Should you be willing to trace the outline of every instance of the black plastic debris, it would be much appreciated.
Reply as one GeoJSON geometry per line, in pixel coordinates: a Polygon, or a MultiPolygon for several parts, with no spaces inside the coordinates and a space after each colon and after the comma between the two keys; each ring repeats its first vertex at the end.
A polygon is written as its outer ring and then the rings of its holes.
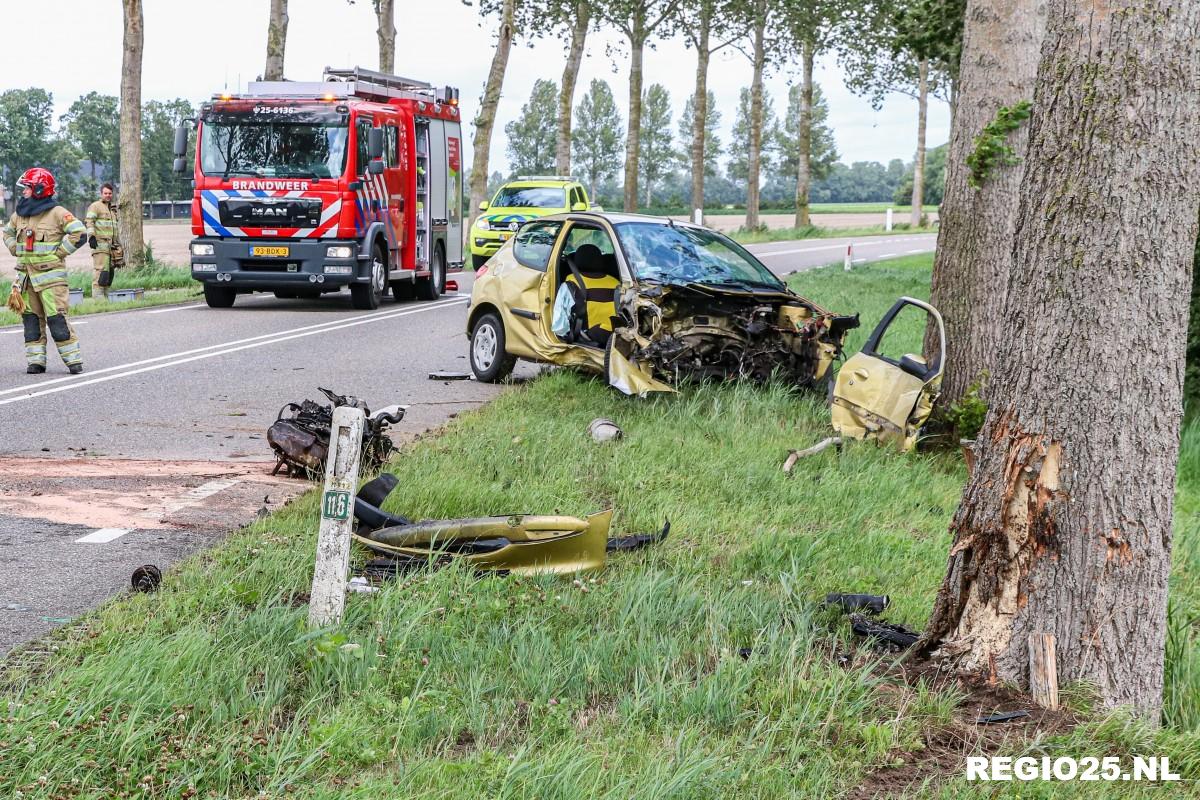
{"type": "Polygon", "coordinates": [[[471,374],[466,372],[448,371],[436,371],[428,374],[428,379],[432,380],[455,381],[463,381],[471,379],[471,374]]]}
{"type": "Polygon", "coordinates": [[[139,592],[148,593],[156,591],[161,584],[162,576],[161,571],[155,565],[143,565],[134,570],[131,577],[131,585],[133,590],[139,592]]]}
{"type": "Polygon", "coordinates": [[[865,611],[872,614],[881,614],[890,604],[890,598],[886,595],[854,594],[846,593],[830,593],[826,595],[824,606],[830,607],[839,607],[843,612],[865,611]]]}
{"type": "Polygon", "coordinates": [[[668,536],[671,526],[668,518],[659,532],[652,534],[637,534],[626,536],[609,538],[606,548],[608,552],[622,552],[635,550],[664,541],[668,536]]]}
{"type": "Polygon", "coordinates": [[[1006,712],[1000,712],[979,717],[975,720],[976,724],[991,724],[1007,722],[1016,719],[1028,717],[1030,712],[1023,710],[1006,712]]]}
{"type": "Polygon", "coordinates": [[[893,624],[871,619],[859,614],[852,614],[850,618],[852,631],[855,635],[870,638],[878,647],[895,652],[909,648],[919,639],[920,633],[907,628],[901,625],[893,624]]]}

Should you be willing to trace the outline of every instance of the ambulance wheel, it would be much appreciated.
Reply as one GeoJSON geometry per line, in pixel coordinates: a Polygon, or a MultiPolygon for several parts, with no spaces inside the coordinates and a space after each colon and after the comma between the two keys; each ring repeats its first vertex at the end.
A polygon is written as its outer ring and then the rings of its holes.
{"type": "Polygon", "coordinates": [[[445,277],[445,260],[441,245],[436,245],[434,251],[433,258],[430,265],[430,277],[418,279],[416,285],[418,298],[424,300],[437,300],[444,289],[445,277]]]}
{"type": "Polygon", "coordinates": [[[372,249],[370,281],[365,284],[356,283],[350,285],[353,307],[360,310],[373,310],[378,308],[387,290],[387,267],[386,250],[380,242],[376,242],[372,249]]]}
{"type": "Polygon", "coordinates": [[[470,364],[476,379],[482,382],[493,383],[501,381],[513,371],[517,359],[505,352],[505,334],[503,324],[495,313],[486,313],[477,320],[472,330],[470,345],[470,364]]]}
{"type": "Polygon", "coordinates": [[[218,286],[214,284],[204,284],[204,295],[207,305],[212,308],[229,308],[233,306],[237,295],[236,290],[231,287],[218,286]]]}

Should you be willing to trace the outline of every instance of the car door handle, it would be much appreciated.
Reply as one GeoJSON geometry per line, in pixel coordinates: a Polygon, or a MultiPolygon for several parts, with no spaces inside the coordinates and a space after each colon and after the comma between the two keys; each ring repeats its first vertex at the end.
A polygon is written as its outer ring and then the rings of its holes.
{"type": "Polygon", "coordinates": [[[539,314],[535,312],[522,309],[517,309],[511,309],[511,313],[519,317],[526,318],[526,319],[535,320],[539,319],[539,314]]]}

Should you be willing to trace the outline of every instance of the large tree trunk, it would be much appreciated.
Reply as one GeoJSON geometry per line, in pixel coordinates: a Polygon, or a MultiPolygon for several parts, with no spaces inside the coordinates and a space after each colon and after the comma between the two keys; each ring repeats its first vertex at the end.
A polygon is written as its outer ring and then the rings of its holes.
{"type": "Polygon", "coordinates": [[[287,5],[289,0],[270,0],[270,13],[267,37],[267,52],[265,69],[263,79],[269,81],[275,81],[282,80],[284,76],[284,60],[288,22],[287,5]]]}
{"type": "Polygon", "coordinates": [[[1046,633],[1057,637],[1058,683],[1089,682],[1106,706],[1127,704],[1152,717],[1161,706],[1166,609],[1188,302],[1198,211],[1196,142],[1200,134],[1200,90],[1194,43],[1200,35],[1200,4],[1163,0],[1114,0],[1107,4],[1070,0],[1051,0],[1033,104],[1015,231],[1014,264],[1005,311],[1005,335],[975,465],[953,522],[950,564],[918,653],[937,645],[964,670],[994,669],[998,680],[1028,685],[1029,636],[1046,633]]]}
{"type": "Polygon", "coordinates": [[[760,189],[759,185],[763,130],[763,77],[766,56],[765,47],[766,3],[761,0],[756,5],[752,58],[753,70],[751,89],[750,120],[750,137],[748,157],[747,198],[745,227],[749,230],[757,229],[759,221],[760,189]]]}
{"type": "Polygon", "coordinates": [[[514,33],[514,12],[515,0],[504,0],[496,47],[478,111],[474,121],[475,131],[473,146],[472,168],[469,182],[470,194],[470,216],[468,229],[479,213],[478,205],[486,199],[490,145],[499,100],[514,33]]]}
{"type": "Polygon", "coordinates": [[[390,75],[394,70],[396,29],[394,19],[394,8],[395,0],[375,0],[375,6],[377,17],[377,35],[379,50],[379,70],[390,75]]]}
{"type": "Polygon", "coordinates": [[[915,228],[920,226],[923,214],[925,165],[926,157],[926,136],[928,105],[928,61],[923,59],[918,65],[918,133],[916,154],[914,164],[914,173],[910,221],[911,226],[915,228]]]}
{"type": "MultiPolygon", "coordinates": [[[[972,384],[994,370],[994,356],[1006,334],[1003,319],[1004,298],[1010,270],[1018,194],[1023,165],[996,165],[985,183],[977,188],[971,186],[967,161],[983,128],[995,118],[998,109],[1032,98],[1045,22],[1045,0],[970,0],[966,15],[963,50],[946,171],[945,186],[932,279],[931,300],[943,315],[946,332],[946,362],[939,404],[947,407],[961,400],[972,384]]],[[[1024,159],[1028,138],[1028,122],[1006,137],[1017,159],[1024,159]]],[[[926,352],[936,352],[936,327],[926,332],[926,352]]]]}
{"type": "Polygon", "coordinates": [[[711,53],[709,47],[711,28],[710,8],[706,5],[701,8],[701,13],[696,37],[697,63],[693,104],[692,137],[690,152],[691,170],[691,209],[704,209],[706,125],[708,115],[707,100],[707,72],[711,53]]]}
{"type": "Polygon", "coordinates": [[[576,3],[575,20],[566,63],[563,70],[558,103],[558,120],[555,157],[557,174],[563,176],[571,175],[571,146],[573,99],[590,20],[591,7],[589,0],[580,0],[576,3]]]}
{"type": "Polygon", "coordinates": [[[142,0],[122,0],[124,24],[119,133],[121,152],[121,199],[118,207],[121,227],[121,240],[128,264],[135,268],[144,264],[144,250],[142,204],[141,90],[143,43],[143,19],[142,0]]]}
{"type": "Polygon", "coordinates": [[[629,86],[629,109],[624,176],[623,209],[627,212],[637,211],[638,195],[638,178],[641,114],[642,110],[643,54],[645,39],[645,21],[641,16],[637,16],[634,21],[633,34],[630,38],[631,52],[629,86]]]}
{"type": "Polygon", "coordinates": [[[814,51],[811,42],[805,41],[801,45],[802,75],[798,165],[795,201],[796,208],[794,225],[797,229],[811,225],[809,202],[811,180],[812,123],[814,51]]]}

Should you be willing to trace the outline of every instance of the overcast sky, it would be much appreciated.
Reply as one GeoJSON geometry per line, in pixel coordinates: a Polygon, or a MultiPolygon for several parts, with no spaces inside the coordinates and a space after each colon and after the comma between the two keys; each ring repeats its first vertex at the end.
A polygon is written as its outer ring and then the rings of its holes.
{"type": "MultiPolygon", "coordinates": [[[[227,86],[234,91],[262,73],[269,0],[145,0],[144,100],[183,97],[197,103],[227,86]]],[[[48,0],[39,19],[44,28],[52,15],[55,43],[48,47],[44,36],[20,35],[20,25],[10,26],[0,56],[0,89],[39,86],[52,92],[59,115],[80,95],[89,91],[119,94],[122,24],[121,0],[48,0]]],[[[460,87],[465,120],[472,119],[490,63],[496,24],[459,0],[397,0],[397,72],[407,77],[460,87]]],[[[285,72],[291,80],[318,80],[324,66],[378,66],[372,0],[290,0],[285,72]]],[[[842,162],[910,160],[916,148],[916,100],[893,94],[879,112],[847,90],[832,58],[819,62],[816,77],[828,97],[831,123],[842,162]]],[[[523,39],[512,49],[491,154],[492,170],[506,166],[503,125],[518,115],[537,78],[560,79],[564,59],[562,39],[542,37],[529,46],[523,39]]],[[[671,94],[675,121],[694,85],[695,57],[679,37],[645,53],[644,81],[662,83],[671,94]]],[[[610,58],[605,45],[620,45],[620,37],[608,30],[591,34],[577,87],[576,103],[593,77],[608,80],[620,108],[627,107],[628,65],[625,53],[610,58]]],[[[734,49],[719,53],[710,64],[709,85],[722,112],[722,140],[728,143],[739,91],[751,81],[750,61],[734,49]]],[[[778,116],[785,114],[787,88],[798,72],[790,63],[777,69],[766,79],[778,116]]],[[[932,101],[927,141],[934,147],[948,138],[949,115],[946,103],[932,101]]]]}

